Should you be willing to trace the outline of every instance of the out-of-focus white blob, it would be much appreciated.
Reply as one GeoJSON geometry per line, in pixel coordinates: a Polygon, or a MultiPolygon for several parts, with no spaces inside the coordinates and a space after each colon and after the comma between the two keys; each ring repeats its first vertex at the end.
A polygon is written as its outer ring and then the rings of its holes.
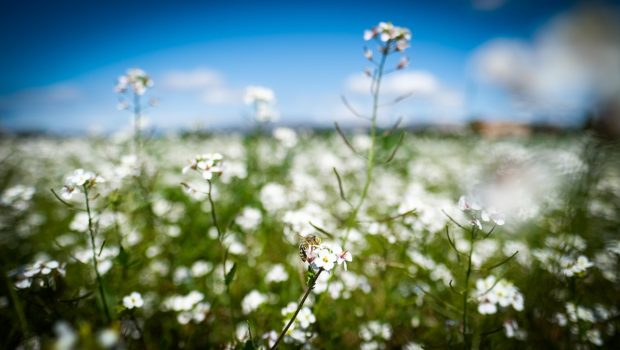
{"type": "Polygon", "coordinates": [[[514,101],[515,113],[524,112],[543,117],[549,121],[562,124],[578,121],[594,108],[620,102],[620,79],[609,78],[620,76],[620,20],[614,12],[604,7],[584,7],[572,12],[556,17],[539,31],[534,41],[530,43],[511,39],[496,39],[482,46],[474,55],[473,64],[478,77],[482,81],[500,86],[510,94],[514,101]]]}

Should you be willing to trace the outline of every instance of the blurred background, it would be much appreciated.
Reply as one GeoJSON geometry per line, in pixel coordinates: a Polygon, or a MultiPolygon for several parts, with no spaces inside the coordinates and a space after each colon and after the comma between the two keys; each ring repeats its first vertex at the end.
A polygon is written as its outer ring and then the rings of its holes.
{"type": "Polygon", "coordinates": [[[385,100],[412,93],[411,99],[384,109],[379,120],[387,126],[401,116],[408,127],[438,127],[451,130],[467,124],[488,135],[527,134],[535,130],[594,127],[616,136],[620,129],[620,36],[619,3],[614,1],[506,0],[386,1],[369,3],[314,1],[310,2],[240,1],[220,2],[190,1],[109,1],[1,2],[0,7],[0,63],[0,127],[3,132],[73,134],[116,132],[130,124],[130,114],[117,110],[118,97],[114,90],[115,79],[129,68],[138,66],[150,74],[155,83],[148,96],[159,99],[158,106],[148,111],[149,125],[159,131],[205,128],[211,130],[249,128],[251,109],[243,103],[243,90],[250,85],[266,86],[274,90],[280,115],[277,125],[330,127],[335,120],[348,127],[364,124],[344,107],[340,95],[345,95],[356,109],[369,108],[368,80],[362,72],[370,63],[363,57],[363,31],[385,20],[411,29],[414,36],[409,50],[410,66],[385,78],[382,92],[385,100]]]}

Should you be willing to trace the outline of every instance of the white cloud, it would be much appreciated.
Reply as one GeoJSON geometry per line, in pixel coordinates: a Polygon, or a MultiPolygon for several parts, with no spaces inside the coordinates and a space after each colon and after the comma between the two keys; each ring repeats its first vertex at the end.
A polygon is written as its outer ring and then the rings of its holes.
{"type": "Polygon", "coordinates": [[[226,87],[220,87],[215,87],[205,90],[201,97],[203,102],[210,104],[215,104],[219,105],[228,104],[240,104],[242,101],[242,93],[238,91],[233,90],[226,87]]]}
{"type": "Polygon", "coordinates": [[[223,74],[215,70],[204,67],[198,67],[190,70],[173,70],[164,74],[162,81],[162,86],[172,92],[192,92],[200,102],[210,105],[227,105],[240,104],[242,100],[240,89],[231,88],[227,83],[223,74]]]}
{"type": "MultiPolygon", "coordinates": [[[[409,94],[409,98],[403,100],[396,104],[382,107],[380,123],[393,123],[392,117],[404,116],[405,121],[418,122],[455,122],[462,121],[465,115],[463,92],[443,85],[435,75],[427,71],[416,70],[412,71],[400,71],[387,76],[383,80],[381,84],[380,96],[382,101],[387,102],[409,94]]],[[[355,74],[348,77],[345,81],[345,89],[350,96],[349,103],[362,114],[370,108],[369,104],[370,96],[369,92],[371,79],[363,74],[355,74]]],[[[338,115],[342,115],[343,108],[337,109],[338,115]]],[[[346,115],[351,115],[350,110],[346,115]]]]}
{"type": "Polygon", "coordinates": [[[599,103],[618,98],[620,91],[620,80],[611,77],[620,77],[620,23],[611,12],[601,8],[597,9],[591,8],[557,17],[540,30],[535,40],[529,43],[517,40],[499,39],[490,42],[479,48],[473,56],[473,66],[480,80],[500,87],[507,91],[513,100],[513,105],[527,109],[534,114],[555,118],[555,122],[566,122],[582,116],[586,111],[599,103]]]}
{"type": "Polygon", "coordinates": [[[197,90],[221,85],[224,83],[221,74],[218,72],[204,67],[200,67],[192,70],[177,70],[171,71],[165,74],[162,80],[162,85],[166,88],[174,90],[197,90]]]}
{"type": "MultiPolygon", "coordinates": [[[[382,82],[381,87],[381,93],[392,97],[396,97],[401,95],[412,94],[415,96],[426,96],[431,95],[437,92],[439,88],[439,82],[432,73],[424,71],[403,71],[394,73],[385,77],[382,82]]],[[[363,74],[359,73],[351,76],[346,80],[345,85],[348,91],[361,94],[368,94],[370,90],[371,79],[363,74]]]]}

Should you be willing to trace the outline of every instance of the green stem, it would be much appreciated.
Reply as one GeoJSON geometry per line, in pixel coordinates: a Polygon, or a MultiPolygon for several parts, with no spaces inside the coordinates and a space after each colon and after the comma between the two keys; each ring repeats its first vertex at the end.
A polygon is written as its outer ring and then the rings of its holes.
{"type": "Polygon", "coordinates": [[[111,323],[111,318],[106,299],[104,290],[103,281],[100,274],[98,270],[97,253],[95,242],[95,234],[93,226],[93,222],[92,217],[89,200],[88,189],[87,185],[84,185],[83,187],[88,218],[88,228],[90,236],[92,252],[93,256],[92,255],[93,264],[96,276],[96,279],[101,300],[104,310],[106,318],[108,323],[111,323]]]}
{"type": "Polygon", "coordinates": [[[5,271],[3,271],[3,275],[5,278],[7,287],[13,306],[18,317],[19,322],[23,337],[25,340],[29,334],[28,328],[28,324],[24,312],[22,305],[15,291],[10,279],[5,271]]]}
{"type": "Polygon", "coordinates": [[[208,190],[207,195],[210,205],[211,210],[210,210],[213,223],[217,231],[218,235],[218,242],[219,240],[222,256],[222,277],[225,284],[226,292],[228,299],[228,303],[231,320],[231,328],[234,340],[234,336],[235,326],[234,328],[235,321],[234,310],[232,304],[232,298],[229,284],[226,283],[226,277],[227,273],[226,269],[227,261],[227,256],[226,249],[223,242],[224,236],[219,226],[215,208],[215,204],[212,198],[212,182],[208,179],[208,190]]]}
{"type": "Polygon", "coordinates": [[[140,126],[141,110],[140,99],[140,95],[134,92],[133,98],[134,116],[134,152],[139,161],[140,142],[141,136],[140,126]]]}
{"type": "Polygon", "coordinates": [[[472,257],[474,248],[475,238],[475,227],[472,227],[470,234],[470,244],[468,256],[468,262],[467,269],[465,277],[465,287],[463,293],[463,303],[462,326],[462,332],[464,343],[464,349],[471,349],[471,342],[469,338],[469,334],[468,311],[469,284],[470,279],[472,270],[472,257]]]}
{"type": "Polygon", "coordinates": [[[272,350],[276,349],[278,345],[283,338],[290,327],[293,323],[304,304],[307,298],[314,286],[319,276],[323,270],[323,268],[320,268],[317,273],[310,281],[305,293],[302,298],[298,305],[296,310],[291,318],[282,331],[274,344],[270,349],[272,350]]]}
{"type": "Polygon", "coordinates": [[[350,214],[348,221],[348,227],[343,240],[343,246],[347,242],[350,230],[354,225],[360,210],[367,196],[370,185],[372,181],[375,162],[376,134],[377,134],[376,128],[379,103],[379,94],[386,61],[389,51],[390,42],[386,43],[386,49],[382,54],[381,60],[378,66],[376,75],[373,78],[373,82],[371,86],[371,91],[373,100],[373,104],[371,118],[370,136],[371,140],[367,156],[366,173],[366,178],[359,201],[350,214]]]}

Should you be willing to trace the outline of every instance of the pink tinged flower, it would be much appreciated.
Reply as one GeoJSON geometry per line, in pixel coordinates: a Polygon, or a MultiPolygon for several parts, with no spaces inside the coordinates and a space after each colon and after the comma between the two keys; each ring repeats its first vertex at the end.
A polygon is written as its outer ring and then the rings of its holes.
{"type": "Polygon", "coordinates": [[[349,251],[345,250],[341,250],[343,249],[339,247],[337,247],[334,252],[336,257],[336,260],[337,264],[342,264],[346,272],[347,268],[347,262],[351,262],[352,260],[352,255],[349,251]]]}
{"type": "Polygon", "coordinates": [[[396,50],[402,52],[409,47],[409,43],[407,40],[401,39],[400,41],[399,39],[396,45],[396,50]]]}
{"type": "Polygon", "coordinates": [[[463,211],[470,210],[474,210],[476,211],[481,210],[481,206],[478,204],[469,200],[469,199],[462,195],[459,199],[458,206],[459,204],[459,209],[463,211]]]}
{"type": "Polygon", "coordinates": [[[373,56],[373,52],[369,49],[367,47],[364,51],[364,55],[368,60],[372,60],[373,56]]]}
{"type": "Polygon", "coordinates": [[[364,40],[368,41],[369,40],[375,37],[377,33],[375,28],[374,28],[370,30],[365,30],[364,33],[364,40]]]}

